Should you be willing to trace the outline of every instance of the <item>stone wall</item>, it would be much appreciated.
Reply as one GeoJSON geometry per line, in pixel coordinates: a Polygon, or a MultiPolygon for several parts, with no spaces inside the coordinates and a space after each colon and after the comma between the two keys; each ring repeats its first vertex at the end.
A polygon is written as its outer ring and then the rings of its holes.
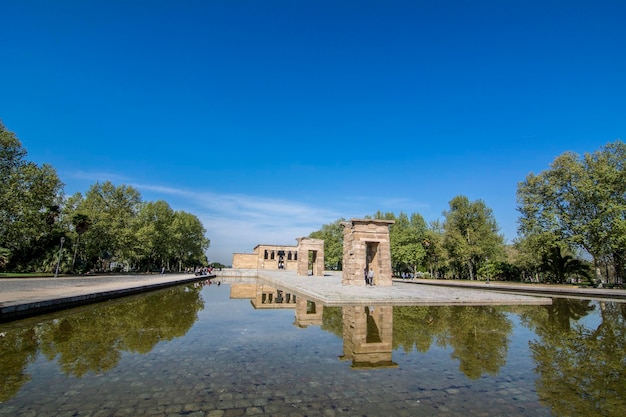
{"type": "Polygon", "coordinates": [[[252,299],[256,297],[256,293],[257,283],[235,283],[230,285],[230,299],[252,299]]]}
{"type": "Polygon", "coordinates": [[[254,254],[235,253],[233,256],[232,269],[258,269],[258,254],[254,254]]]}

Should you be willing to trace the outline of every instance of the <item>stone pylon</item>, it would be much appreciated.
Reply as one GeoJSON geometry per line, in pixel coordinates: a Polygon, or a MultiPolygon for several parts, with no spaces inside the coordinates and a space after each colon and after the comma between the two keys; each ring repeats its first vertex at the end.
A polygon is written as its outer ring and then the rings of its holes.
{"type": "Polygon", "coordinates": [[[324,276],[324,241],[321,239],[317,239],[306,237],[296,238],[298,243],[297,248],[298,259],[297,264],[297,275],[302,276],[306,276],[310,275],[317,276],[324,276]]]}
{"type": "Polygon", "coordinates": [[[390,249],[389,226],[395,222],[391,220],[365,219],[352,219],[342,223],[344,230],[343,261],[342,284],[362,286],[366,285],[365,276],[369,271],[373,271],[373,284],[379,286],[392,286],[392,271],[390,249]]]}

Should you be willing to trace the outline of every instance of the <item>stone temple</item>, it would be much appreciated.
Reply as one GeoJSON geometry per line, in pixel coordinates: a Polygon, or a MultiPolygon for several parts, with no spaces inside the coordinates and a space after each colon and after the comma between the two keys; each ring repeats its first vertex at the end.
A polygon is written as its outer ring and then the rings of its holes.
{"type": "MultiPolygon", "coordinates": [[[[373,272],[373,285],[380,286],[392,286],[392,274],[389,233],[389,227],[395,221],[376,219],[353,219],[342,223],[344,233],[343,240],[343,258],[342,285],[366,286],[365,276],[373,272]]],[[[324,276],[324,240],[302,237],[297,239],[297,246],[265,245],[261,244],[256,246],[252,254],[242,253],[233,254],[233,269],[282,270],[295,271],[298,276],[324,276]]]]}
{"type": "Polygon", "coordinates": [[[237,253],[233,254],[233,261],[232,268],[237,269],[287,270],[296,271],[298,275],[307,276],[305,275],[324,276],[324,241],[320,239],[315,239],[307,237],[296,238],[298,246],[271,245],[261,244],[256,246],[252,254],[242,253],[237,253]]]}
{"type": "Polygon", "coordinates": [[[389,232],[389,226],[395,222],[391,220],[367,219],[352,219],[341,224],[344,228],[342,285],[366,286],[364,276],[370,271],[374,271],[373,284],[379,286],[392,286],[392,275],[389,232]]]}

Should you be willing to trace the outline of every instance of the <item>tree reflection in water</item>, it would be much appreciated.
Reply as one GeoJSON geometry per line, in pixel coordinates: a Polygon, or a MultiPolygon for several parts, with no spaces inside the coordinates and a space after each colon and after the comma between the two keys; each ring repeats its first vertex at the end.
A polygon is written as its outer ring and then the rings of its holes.
{"type": "Polygon", "coordinates": [[[394,307],[394,349],[401,347],[405,352],[409,352],[414,348],[420,352],[427,352],[433,344],[443,348],[452,348],[451,358],[458,360],[460,369],[469,379],[476,379],[485,374],[495,375],[505,363],[509,337],[513,329],[513,325],[507,315],[507,308],[499,306],[411,306],[411,307],[394,307]]]}
{"type": "Polygon", "coordinates": [[[28,328],[8,332],[4,332],[4,336],[0,338],[0,366],[0,402],[4,402],[15,395],[20,390],[21,386],[30,380],[30,375],[26,373],[26,367],[37,357],[38,351],[38,340],[36,331],[32,328],[28,328]]]}
{"type": "Polygon", "coordinates": [[[597,304],[601,319],[592,323],[580,322],[580,320],[596,308],[589,300],[556,299],[552,306],[534,310],[524,316],[525,324],[534,330],[538,337],[536,341],[530,342],[530,350],[536,365],[535,370],[539,377],[536,382],[536,390],[543,404],[551,407],[554,413],[559,416],[580,415],[591,416],[626,415],[626,406],[623,401],[626,396],[626,304],[601,302],[597,304]]]}
{"type": "Polygon", "coordinates": [[[30,378],[25,369],[37,356],[40,351],[49,360],[56,359],[62,371],[68,375],[79,377],[88,372],[100,373],[111,369],[118,365],[123,352],[147,354],[161,341],[168,341],[184,335],[197,319],[197,314],[205,305],[199,294],[200,288],[193,286],[171,288],[151,293],[121,302],[99,306],[79,314],[70,315],[43,323],[30,328],[6,331],[0,339],[0,371],[0,401],[5,401],[15,395],[30,378]]]}
{"type": "MultiPolygon", "coordinates": [[[[469,307],[449,306],[393,306],[393,351],[401,348],[407,353],[415,349],[420,352],[425,353],[434,345],[444,348],[452,348],[451,358],[459,361],[461,370],[468,378],[476,379],[485,374],[495,375],[506,360],[509,337],[514,327],[508,316],[510,309],[500,306],[473,306],[469,307]]],[[[342,307],[325,307],[323,314],[322,329],[342,337],[342,307]]]]}
{"type": "MultiPolygon", "coordinates": [[[[514,326],[510,319],[510,314],[518,314],[523,325],[534,331],[537,338],[529,343],[532,357],[536,364],[536,390],[543,404],[550,407],[556,416],[580,415],[591,416],[626,415],[626,304],[572,299],[555,299],[551,306],[522,306],[512,307],[490,306],[467,307],[437,306],[396,306],[393,310],[393,350],[402,349],[406,352],[417,351],[425,353],[434,346],[452,349],[451,358],[459,361],[459,368],[469,379],[477,379],[486,374],[496,375],[506,362],[509,342],[514,326]],[[584,320],[593,312],[593,319],[584,320]],[[594,314],[597,307],[599,315],[594,314]]],[[[341,335],[341,308],[324,308],[322,329],[341,335]]]]}
{"type": "MultiPolygon", "coordinates": [[[[359,344],[343,344],[355,348],[350,358],[360,360],[362,356],[374,365],[393,364],[390,356],[376,362],[372,361],[397,351],[425,353],[434,348],[444,348],[463,374],[469,379],[476,380],[476,389],[495,386],[497,382],[480,377],[502,373],[509,350],[514,351],[522,325],[531,330],[535,336],[523,335],[524,347],[530,337],[529,350],[524,349],[522,354],[531,356],[535,367],[535,390],[542,402],[554,415],[617,416],[626,415],[626,304],[569,299],[555,299],[552,306],[474,306],[470,307],[434,306],[394,306],[392,312],[378,306],[356,308],[352,317],[366,332],[354,332],[354,337],[359,337],[359,344]]],[[[41,354],[50,360],[55,360],[66,375],[79,377],[89,373],[101,373],[116,367],[125,352],[148,354],[160,341],[168,341],[186,334],[196,321],[199,311],[205,307],[198,287],[188,286],[174,288],[84,309],[78,313],[70,311],[48,322],[45,317],[30,321],[39,324],[26,326],[27,321],[0,325],[0,401],[4,402],[14,396],[30,378],[28,367],[41,354]]],[[[309,321],[340,338],[345,337],[343,317],[347,307],[327,307],[317,304],[315,310],[305,302],[303,312],[314,313],[315,321],[309,321]]],[[[400,367],[407,366],[407,361],[399,361],[400,367]]],[[[264,355],[260,346],[258,355],[264,355]]]]}

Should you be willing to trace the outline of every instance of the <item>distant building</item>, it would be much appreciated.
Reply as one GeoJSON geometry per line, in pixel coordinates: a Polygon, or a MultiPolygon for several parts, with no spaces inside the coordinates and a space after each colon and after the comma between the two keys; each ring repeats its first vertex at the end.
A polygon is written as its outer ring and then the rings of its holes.
{"type": "Polygon", "coordinates": [[[284,246],[260,244],[253,249],[253,253],[249,254],[243,253],[237,253],[233,254],[233,260],[232,267],[236,269],[257,269],[276,270],[283,269],[296,271],[298,257],[297,246],[284,246]]]}
{"type": "Polygon", "coordinates": [[[297,275],[304,276],[310,275],[317,276],[324,276],[324,241],[320,239],[316,239],[307,237],[296,238],[298,242],[297,246],[266,245],[262,244],[257,245],[251,254],[241,253],[237,253],[233,254],[233,259],[232,268],[237,269],[287,270],[296,271],[297,275]]]}

